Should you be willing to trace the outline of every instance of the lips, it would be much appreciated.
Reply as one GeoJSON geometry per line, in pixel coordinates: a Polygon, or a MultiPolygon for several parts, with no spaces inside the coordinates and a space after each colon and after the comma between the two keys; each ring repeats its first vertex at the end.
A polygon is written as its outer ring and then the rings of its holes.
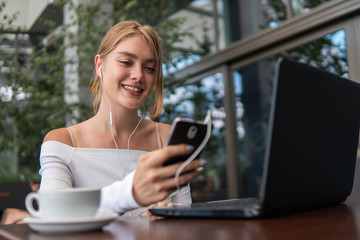
{"type": "Polygon", "coordinates": [[[126,85],[122,85],[122,87],[126,90],[136,93],[140,93],[144,91],[140,88],[133,86],[126,85]]]}

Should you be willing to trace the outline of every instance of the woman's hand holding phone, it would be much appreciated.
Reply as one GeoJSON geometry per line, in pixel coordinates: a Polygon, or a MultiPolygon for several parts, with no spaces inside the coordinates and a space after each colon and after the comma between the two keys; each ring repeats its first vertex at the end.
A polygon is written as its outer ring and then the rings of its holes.
{"type": "Polygon", "coordinates": [[[192,179],[198,176],[207,162],[198,158],[201,152],[210,138],[211,132],[211,112],[209,111],[203,123],[196,122],[186,119],[175,118],[167,145],[165,148],[151,152],[140,157],[137,169],[135,173],[133,185],[133,195],[136,202],[142,206],[146,206],[164,200],[172,193],[172,194],[182,186],[186,184],[192,179]]]}
{"type": "MultiPolygon", "coordinates": [[[[177,189],[177,182],[175,178],[176,173],[182,163],[177,163],[166,166],[162,166],[169,158],[187,154],[191,152],[187,144],[179,144],[177,145],[170,145],[164,148],[146,154],[140,157],[133,181],[133,196],[135,201],[142,206],[147,206],[151,204],[165,199],[177,189]]],[[[185,185],[192,179],[199,175],[198,168],[203,166],[203,162],[199,159],[193,161],[185,167],[183,173],[178,179],[178,183],[181,185],[185,185]]]]}

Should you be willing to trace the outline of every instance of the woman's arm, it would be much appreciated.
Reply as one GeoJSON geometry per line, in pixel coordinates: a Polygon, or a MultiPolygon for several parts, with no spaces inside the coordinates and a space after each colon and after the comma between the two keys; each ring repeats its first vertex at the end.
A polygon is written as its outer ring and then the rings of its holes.
{"type": "Polygon", "coordinates": [[[72,152],[72,148],[58,142],[53,141],[49,141],[42,144],[40,156],[40,163],[41,167],[39,172],[41,176],[40,190],[52,189],[71,188],[73,187],[73,179],[71,171],[68,165],[71,159],[72,152]]]}
{"type": "Polygon", "coordinates": [[[101,189],[101,197],[99,211],[102,212],[113,212],[121,214],[125,213],[125,212],[133,210],[140,207],[138,203],[134,200],[132,192],[133,182],[135,171],[129,174],[121,181],[117,181],[112,184],[101,189]]]}
{"type": "Polygon", "coordinates": [[[65,128],[61,128],[50,131],[45,137],[43,143],[41,147],[40,158],[40,164],[41,168],[39,172],[41,176],[41,182],[40,189],[50,189],[69,188],[73,187],[73,179],[71,171],[68,164],[71,160],[72,152],[73,150],[70,136],[68,132],[65,128]]]}

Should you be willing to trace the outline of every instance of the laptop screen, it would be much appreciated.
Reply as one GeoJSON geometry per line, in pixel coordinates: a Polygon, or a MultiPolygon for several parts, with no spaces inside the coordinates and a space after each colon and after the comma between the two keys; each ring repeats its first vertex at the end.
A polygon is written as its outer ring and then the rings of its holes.
{"type": "Polygon", "coordinates": [[[284,59],[278,67],[278,73],[275,81],[266,147],[263,182],[261,196],[268,205],[274,211],[312,206],[316,207],[337,203],[346,199],[352,189],[358,142],[360,118],[360,84],[354,82],[303,64],[290,61],[284,59]]]}

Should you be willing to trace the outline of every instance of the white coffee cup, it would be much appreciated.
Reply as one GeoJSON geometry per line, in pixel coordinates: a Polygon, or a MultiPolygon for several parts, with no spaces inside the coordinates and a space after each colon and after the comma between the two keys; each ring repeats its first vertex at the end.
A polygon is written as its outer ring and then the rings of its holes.
{"type": "Polygon", "coordinates": [[[72,188],[68,189],[48,190],[42,190],[35,192],[30,193],[26,196],[25,203],[26,208],[32,216],[47,219],[66,220],[80,218],[85,218],[94,217],[98,211],[100,200],[100,189],[78,188],[72,188]],[[36,210],[33,205],[34,201],[37,201],[39,207],[36,210]]]}

